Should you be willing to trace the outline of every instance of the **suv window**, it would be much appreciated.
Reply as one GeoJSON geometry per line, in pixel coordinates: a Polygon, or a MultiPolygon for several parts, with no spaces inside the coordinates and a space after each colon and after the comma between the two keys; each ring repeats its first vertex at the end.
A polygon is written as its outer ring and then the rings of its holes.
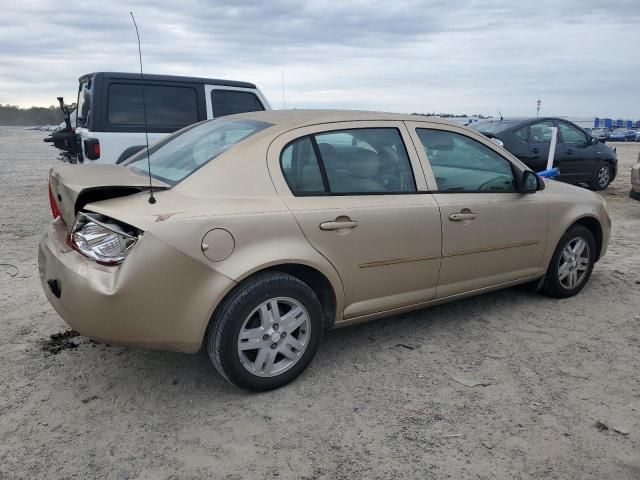
{"type": "Polygon", "coordinates": [[[551,142],[552,136],[552,128],[556,125],[551,121],[548,120],[535,123],[530,126],[530,138],[529,136],[531,142],[551,142]]]}
{"type": "Polygon", "coordinates": [[[86,126],[89,124],[89,120],[91,104],[91,79],[86,79],[80,82],[77,102],[76,115],[76,124],[80,126],[86,126]]]}
{"type": "Polygon", "coordinates": [[[564,143],[571,143],[584,144],[587,142],[586,137],[582,130],[572,125],[563,122],[559,122],[559,130],[562,137],[564,143]]]}
{"type": "Polygon", "coordinates": [[[288,184],[294,194],[322,193],[351,194],[416,192],[416,187],[409,159],[399,131],[394,128],[364,128],[335,131],[308,136],[291,143],[286,147],[281,156],[281,165],[288,184]]]}
{"type": "Polygon", "coordinates": [[[439,191],[464,192],[512,192],[517,190],[510,162],[491,149],[477,141],[461,134],[443,130],[425,129],[417,129],[417,133],[424,148],[435,177],[439,191]]]}
{"type": "MultiPolygon", "coordinates": [[[[183,127],[198,122],[197,96],[195,88],[169,86],[145,85],[144,92],[148,125],[155,126],[183,127]]],[[[144,125],[143,93],[141,84],[111,84],[109,88],[108,103],[108,121],[113,125],[133,125],[140,126],[144,125]]]]}
{"type": "Polygon", "coordinates": [[[258,111],[263,111],[264,107],[255,94],[251,92],[215,89],[211,91],[211,99],[214,118],[239,113],[258,111]]]}

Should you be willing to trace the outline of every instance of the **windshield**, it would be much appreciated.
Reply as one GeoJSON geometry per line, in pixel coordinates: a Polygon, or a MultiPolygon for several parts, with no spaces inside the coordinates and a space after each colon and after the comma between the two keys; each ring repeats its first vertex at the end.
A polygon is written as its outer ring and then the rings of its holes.
{"type": "Polygon", "coordinates": [[[495,120],[485,120],[472,123],[469,126],[474,129],[484,133],[496,133],[506,128],[511,126],[517,122],[512,120],[497,119],[495,120]]]}
{"type": "MultiPolygon", "coordinates": [[[[176,184],[228,149],[256,133],[272,125],[270,123],[246,119],[218,119],[199,123],[181,130],[150,148],[150,154],[151,176],[171,185],[176,184]]],[[[126,162],[124,166],[147,176],[148,171],[146,150],[143,150],[126,162]]]]}

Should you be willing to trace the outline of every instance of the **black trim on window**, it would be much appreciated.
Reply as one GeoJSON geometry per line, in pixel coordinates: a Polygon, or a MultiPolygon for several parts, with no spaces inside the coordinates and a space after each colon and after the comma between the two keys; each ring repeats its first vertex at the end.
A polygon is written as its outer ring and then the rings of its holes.
{"type": "Polygon", "coordinates": [[[324,188],[326,193],[330,194],[331,192],[328,180],[328,176],[325,168],[324,161],[322,158],[320,150],[314,135],[309,135],[310,140],[315,154],[322,177],[323,181],[324,188]]]}

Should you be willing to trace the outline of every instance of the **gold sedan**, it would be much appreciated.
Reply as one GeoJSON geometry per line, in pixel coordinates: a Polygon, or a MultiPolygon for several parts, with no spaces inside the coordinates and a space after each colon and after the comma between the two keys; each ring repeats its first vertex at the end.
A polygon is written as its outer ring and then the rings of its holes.
{"type": "Polygon", "coordinates": [[[204,343],[218,372],[237,386],[253,390],[273,389],[294,380],[311,361],[327,328],[344,326],[530,281],[549,296],[566,297],[577,294],[587,282],[595,262],[605,253],[611,225],[604,200],[588,190],[538,177],[517,159],[474,130],[439,120],[415,116],[367,112],[297,110],[247,113],[204,122],[185,128],[120,165],[55,167],[50,174],[49,195],[54,218],[39,246],[39,267],[44,290],[53,307],[72,328],[98,341],[196,353],[204,343]]]}

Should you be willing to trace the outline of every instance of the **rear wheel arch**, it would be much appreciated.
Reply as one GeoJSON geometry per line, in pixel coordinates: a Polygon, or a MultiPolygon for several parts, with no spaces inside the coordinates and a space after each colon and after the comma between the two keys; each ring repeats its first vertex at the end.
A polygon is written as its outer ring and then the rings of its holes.
{"type": "Polygon", "coordinates": [[[306,284],[313,290],[321,304],[324,324],[326,328],[330,328],[335,323],[338,309],[338,299],[336,289],[332,283],[326,275],[316,268],[305,264],[290,262],[270,265],[248,273],[244,276],[238,279],[236,285],[228,291],[215,307],[209,319],[208,324],[203,333],[203,340],[207,338],[210,329],[218,313],[227,299],[238,289],[256,278],[269,273],[284,273],[296,278],[306,284]]]}

